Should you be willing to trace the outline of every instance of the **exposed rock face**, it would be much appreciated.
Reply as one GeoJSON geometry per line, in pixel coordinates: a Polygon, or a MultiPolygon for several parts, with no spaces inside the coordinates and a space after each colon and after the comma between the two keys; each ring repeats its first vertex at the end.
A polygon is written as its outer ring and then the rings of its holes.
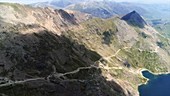
{"type": "Polygon", "coordinates": [[[144,28],[145,24],[146,26],[147,24],[143,18],[135,11],[132,12],[122,17],[121,19],[127,21],[129,24],[140,27],[140,28],[144,28]]]}
{"type": "Polygon", "coordinates": [[[0,14],[1,18],[0,25],[0,68],[0,95],[5,96],[79,96],[139,96],[137,88],[139,84],[145,81],[140,75],[139,68],[146,68],[154,72],[165,72],[170,70],[170,59],[168,62],[169,55],[167,50],[169,49],[169,41],[154,30],[149,26],[146,25],[143,29],[137,27],[133,27],[123,20],[119,18],[102,19],[89,17],[89,15],[76,12],[61,10],[56,10],[49,8],[32,8],[28,6],[11,4],[2,4],[0,9],[2,14],[0,14]],[[1,10],[6,8],[6,11],[1,10]],[[6,15],[8,13],[11,17],[6,15]],[[159,47],[161,43],[161,49],[159,47]]]}
{"type": "Polygon", "coordinates": [[[67,22],[65,21],[72,23],[73,24],[77,24],[76,19],[73,14],[70,14],[65,11],[61,9],[57,11],[59,12],[58,13],[62,16],[60,17],[64,18],[64,22],[67,22]]]}

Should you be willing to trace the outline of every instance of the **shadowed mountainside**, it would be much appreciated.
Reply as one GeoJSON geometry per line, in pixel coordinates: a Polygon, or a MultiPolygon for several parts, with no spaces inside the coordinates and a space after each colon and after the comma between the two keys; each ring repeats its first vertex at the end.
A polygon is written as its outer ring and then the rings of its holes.
{"type": "Polygon", "coordinates": [[[95,52],[88,49],[82,45],[80,45],[72,40],[64,36],[59,36],[51,32],[45,30],[43,31],[30,34],[23,34],[15,32],[0,32],[0,36],[3,36],[3,39],[1,39],[1,45],[0,49],[1,55],[0,55],[3,59],[0,60],[1,64],[1,74],[0,72],[1,77],[7,77],[10,82],[6,81],[9,83],[12,82],[12,84],[7,85],[3,86],[3,81],[0,87],[0,91],[1,95],[10,96],[56,96],[56,94],[59,96],[70,96],[70,94],[77,96],[97,95],[101,96],[112,95],[121,96],[125,96],[123,89],[119,85],[113,81],[108,81],[102,76],[100,71],[94,63],[102,57],[95,52]],[[68,73],[75,70],[81,68],[77,71],[72,73],[68,73]],[[26,82],[17,83],[21,81],[25,81],[26,82]],[[93,65],[96,67],[89,67],[93,65]],[[66,74],[62,76],[59,74],[66,74]]]}

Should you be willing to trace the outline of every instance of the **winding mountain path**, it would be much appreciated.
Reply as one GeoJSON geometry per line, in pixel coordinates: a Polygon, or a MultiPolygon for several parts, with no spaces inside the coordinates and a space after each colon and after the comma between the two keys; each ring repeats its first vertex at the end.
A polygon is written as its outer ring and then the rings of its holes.
{"type": "MultiPolygon", "coordinates": [[[[92,65],[87,67],[80,67],[75,70],[69,72],[63,73],[57,73],[55,69],[54,71],[53,74],[52,74],[48,76],[47,75],[47,80],[50,81],[49,78],[52,76],[59,77],[57,78],[64,77],[66,75],[78,73],[80,70],[84,70],[93,68],[100,69],[104,69],[108,70],[115,69],[124,69],[121,67],[113,67],[105,66],[100,62],[99,62],[99,66],[92,65]]],[[[10,86],[11,85],[20,84],[31,81],[41,80],[45,80],[45,76],[44,78],[36,78],[28,79],[21,81],[13,81],[9,80],[8,82],[4,84],[0,84],[0,87],[10,86]]],[[[106,57],[102,58],[97,61],[96,62],[100,61],[102,59],[108,60],[111,59],[111,58],[116,56],[122,49],[119,49],[118,49],[116,53],[113,55],[106,57]]],[[[125,49],[129,48],[131,47],[126,47],[122,48],[125,49]]],[[[53,68],[54,70],[55,68],[55,67],[54,65],[53,68]]]]}
{"type": "Polygon", "coordinates": [[[21,84],[26,82],[39,80],[44,80],[44,78],[31,78],[33,79],[28,79],[21,81],[9,81],[9,82],[4,84],[0,84],[0,87],[3,87],[12,85],[17,84],[21,84]]]}
{"type": "Polygon", "coordinates": [[[116,57],[119,52],[124,49],[125,50],[126,49],[130,49],[132,47],[123,47],[122,49],[118,49],[115,54],[114,54],[110,56],[102,58],[108,61],[113,57],[116,57]]]}

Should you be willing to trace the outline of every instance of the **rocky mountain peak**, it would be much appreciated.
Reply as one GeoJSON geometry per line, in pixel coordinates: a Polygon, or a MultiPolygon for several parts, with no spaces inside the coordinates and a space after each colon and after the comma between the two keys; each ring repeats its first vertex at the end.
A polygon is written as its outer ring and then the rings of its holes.
{"type": "Polygon", "coordinates": [[[121,18],[123,20],[128,21],[126,22],[134,26],[136,26],[142,28],[144,28],[145,24],[146,26],[147,24],[143,18],[142,19],[142,15],[141,17],[140,14],[135,11],[133,11],[129,13],[121,18]]]}

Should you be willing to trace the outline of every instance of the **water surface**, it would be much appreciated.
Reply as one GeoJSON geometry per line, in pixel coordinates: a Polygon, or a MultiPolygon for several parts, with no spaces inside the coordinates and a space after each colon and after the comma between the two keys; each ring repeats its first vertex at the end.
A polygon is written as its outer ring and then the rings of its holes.
{"type": "Polygon", "coordinates": [[[170,74],[155,75],[151,73],[148,71],[142,71],[143,76],[149,79],[148,83],[146,84],[142,84],[144,85],[139,86],[138,91],[139,89],[140,96],[170,96],[170,74]]]}

